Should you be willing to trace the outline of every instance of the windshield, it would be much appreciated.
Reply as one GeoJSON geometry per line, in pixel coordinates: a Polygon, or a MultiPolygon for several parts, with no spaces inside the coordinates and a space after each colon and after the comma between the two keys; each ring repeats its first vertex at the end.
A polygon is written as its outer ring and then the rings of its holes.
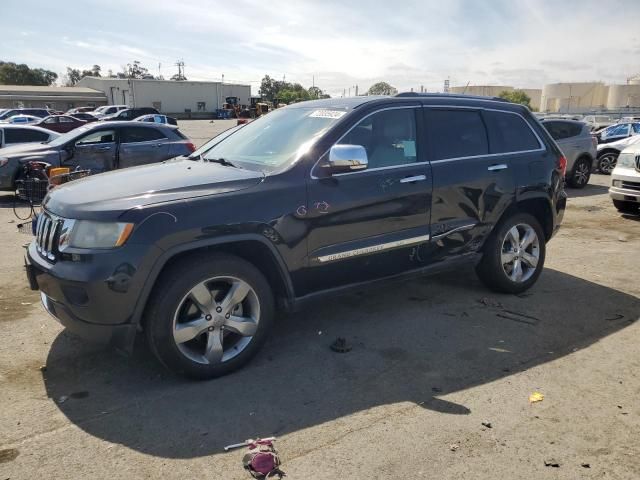
{"type": "Polygon", "coordinates": [[[245,126],[245,124],[241,124],[226,130],[217,135],[205,143],[187,157],[193,159],[198,159],[202,155],[203,155],[215,145],[219,143],[230,135],[236,132],[241,128],[245,126]]]}
{"type": "Polygon", "coordinates": [[[341,117],[347,113],[343,110],[329,110],[305,107],[300,108],[285,108],[274,111],[248,124],[213,147],[204,155],[205,159],[223,159],[246,168],[264,171],[272,171],[289,161],[295,159],[306,151],[316,139],[324,133],[341,117]]]}
{"type": "Polygon", "coordinates": [[[67,133],[63,134],[48,143],[53,147],[59,147],[63,145],[69,141],[73,140],[83,135],[89,130],[93,128],[92,126],[82,126],[84,127],[79,127],[67,133]]]}

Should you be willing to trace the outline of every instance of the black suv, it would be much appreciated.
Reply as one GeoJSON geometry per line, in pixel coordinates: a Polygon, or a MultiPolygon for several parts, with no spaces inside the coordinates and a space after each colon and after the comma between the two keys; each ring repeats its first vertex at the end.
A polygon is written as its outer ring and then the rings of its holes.
{"type": "Polygon", "coordinates": [[[166,367],[191,377],[212,378],[240,367],[258,351],[273,323],[275,308],[291,309],[323,294],[334,295],[348,288],[383,279],[435,272],[473,262],[482,281],[499,292],[519,293],[534,285],[544,265],[546,244],[559,227],[565,208],[564,175],[567,163],[551,137],[525,107],[495,99],[468,96],[402,94],[396,97],[362,97],[304,102],[274,111],[225,136],[196,158],[171,160],[157,165],[97,175],[52,190],[46,198],[27,257],[27,274],[32,288],[40,289],[44,308],[71,331],[130,351],[138,331],[144,331],[152,350],[166,367]]]}
{"type": "Polygon", "coordinates": [[[0,120],[7,120],[13,116],[18,115],[30,115],[42,118],[44,118],[53,114],[52,110],[41,108],[19,108],[15,109],[10,109],[5,111],[0,114],[0,120]]]}
{"type": "Polygon", "coordinates": [[[158,110],[154,108],[148,107],[143,107],[139,108],[130,108],[121,110],[111,115],[100,118],[101,121],[112,121],[133,120],[141,116],[149,114],[159,114],[158,110]]]}

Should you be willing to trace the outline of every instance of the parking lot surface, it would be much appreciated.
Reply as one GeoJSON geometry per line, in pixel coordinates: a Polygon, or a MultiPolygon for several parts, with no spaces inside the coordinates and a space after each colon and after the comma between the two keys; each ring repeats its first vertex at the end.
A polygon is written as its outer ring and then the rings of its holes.
{"type": "MultiPolygon", "coordinates": [[[[38,293],[29,291],[23,271],[22,245],[31,239],[17,233],[9,196],[0,196],[0,339],[0,479],[77,478],[249,479],[241,464],[243,449],[224,454],[223,446],[259,436],[276,436],[284,470],[291,479],[431,478],[450,479],[583,478],[640,479],[640,321],[640,218],[618,214],[606,194],[609,177],[594,175],[585,190],[571,190],[563,227],[548,246],[545,270],[534,288],[519,296],[497,295],[484,288],[470,270],[379,287],[326,300],[297,314],[281,315],[266,347],[247,367],[232,375],[208,382],[192,382],[168,374],[152,357],[142,341],[131,358],[88,344],[67,333],[41,309],[38,293]],[[337,354],[328,347],[338,337],[346,338],[353,350],[337,354]],[[543,402],[529,403],[529,394],[542,392],[543,402]]],[[[181,130],[199,145],[235,121],[182,121],[181,130]]]]}

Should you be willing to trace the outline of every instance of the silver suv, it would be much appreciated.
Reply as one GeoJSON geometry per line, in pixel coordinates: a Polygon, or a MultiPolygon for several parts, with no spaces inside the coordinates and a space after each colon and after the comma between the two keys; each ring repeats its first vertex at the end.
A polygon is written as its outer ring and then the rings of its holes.
{"type": "Polygon", "coordinates": [[[618,157],[616,165],[611,174],[611,186],[609,192],[615,206],[620,212],[627,213],[637,213],[640,208],[640,143],[635,143],[623,150],[618,157]]]}
{"type": "Polygon", "coordinates": [[[557,143],[567,160],[566,181],[571,187],[578,188],[582,188],[588,183],[596,155],[597,139],[591,135],[589,126],[583,122],[568,120],[552,119],[554,120],[542,120],[542,124],[557,143]]]}

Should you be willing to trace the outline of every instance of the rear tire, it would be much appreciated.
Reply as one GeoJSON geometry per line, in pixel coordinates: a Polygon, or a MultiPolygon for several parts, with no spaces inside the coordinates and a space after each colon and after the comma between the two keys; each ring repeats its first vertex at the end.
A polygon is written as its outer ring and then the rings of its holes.
{"type": "Polygon", "coordinates": [[[491,289],[498,292],[515,294],[523,292],[532,286],[537,280],[544,266],[546,248],[544,232],[537,219],[528,213],[516,213],[501,221],[492,232],[485,245],[482,259],[476,268],[476,272],[483,283],[491,289]]]}
{"type": "Polygon", "coordinates": [[[617,200],[613,200],[613,203],[617,210],[622,213],[638,213],[640,208],[640,204],[633,202],[617,200]]]}
{"type": "Polygon", "coordinates": [[[618,156],[620,154],[613,152],[608,152],[601,155],[598,159],[598,171],[603,174],[610,175],[616,165],[618,156]]]}
{"type": "Polygon", "coordinates": [[[588,183],[590,178],[591,172],[591,162],[586,157],[581,157],[576,161],[571,173],[571,176],[568,180],[568,184],[572,187],[577,189],[581,189],[585,187],[588,183]]]}
{"type": "Polygon", "coordinates": [[[261,348],[272,326],[274,314],[274,298],[268,282],[258,269],[243,259],[227,254],[193,256],[171,266],[160,278],[145,312],[145,331],[150,348],[163,365],[178,374],[197,379],[209,379],[227,374],[245,365],[261,348]]]}

